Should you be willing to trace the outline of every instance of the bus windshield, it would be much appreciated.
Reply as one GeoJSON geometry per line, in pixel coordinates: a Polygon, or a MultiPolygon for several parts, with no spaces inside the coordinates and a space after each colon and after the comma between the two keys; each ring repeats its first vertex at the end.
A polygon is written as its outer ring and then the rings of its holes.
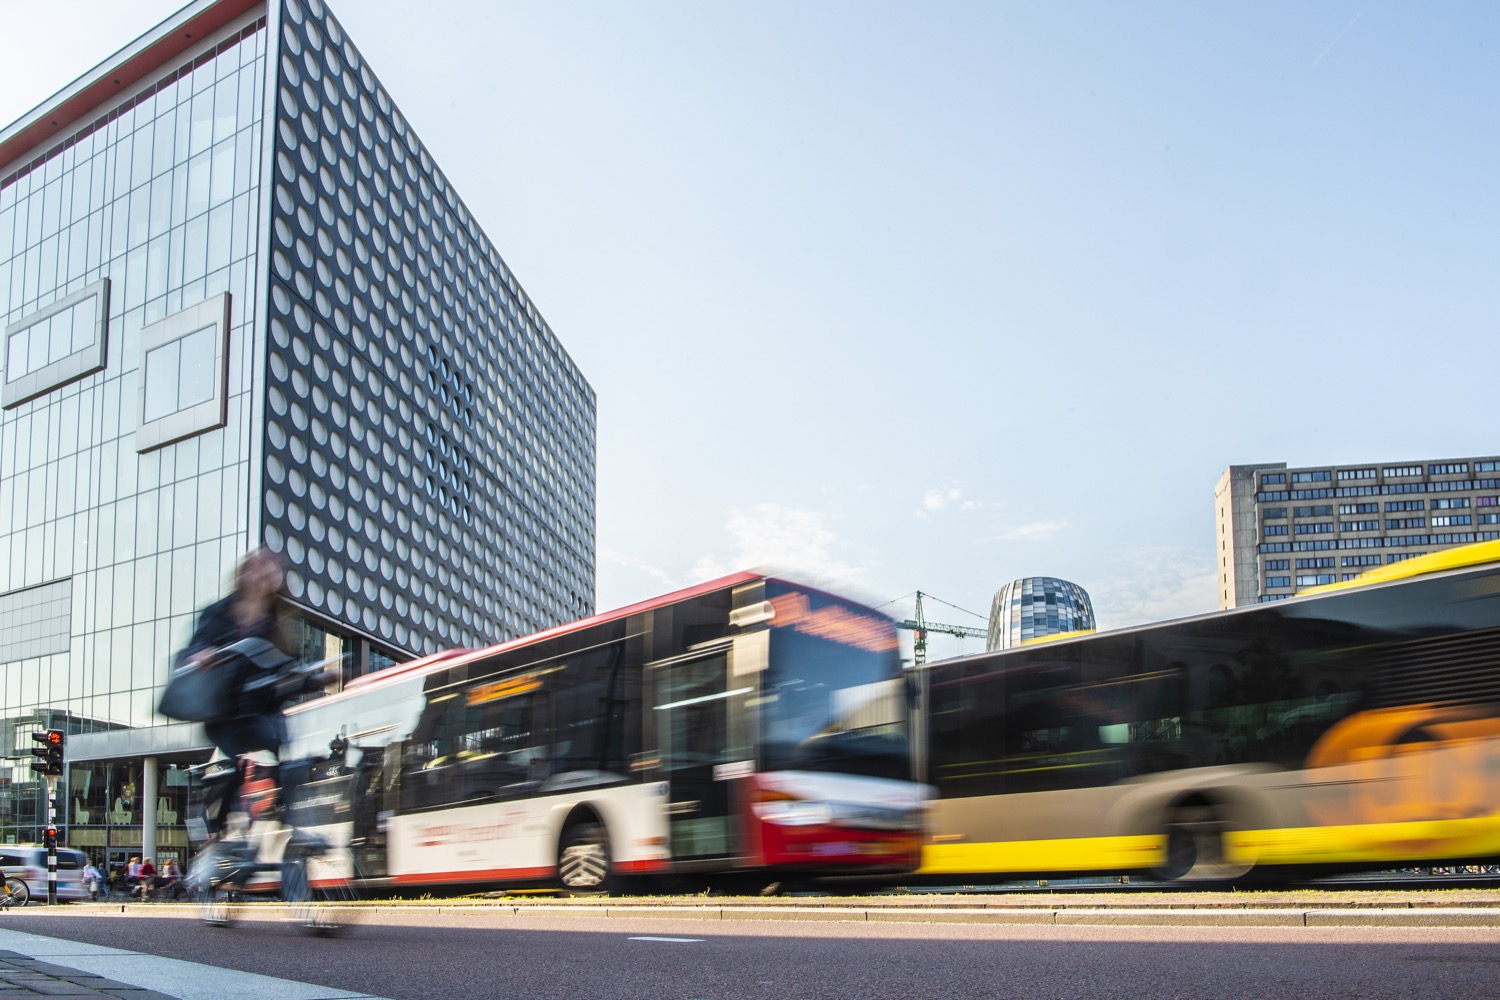
{"type": "Polygon", "coordinates": [[[771,652],[760,705],[763,737],[761,769],[836,772],[902,780],[911,780],[907,705],[893,623],[875,613],[819,594],[771,590],[769,596],[777,611],[771,632],[771,652]]]}

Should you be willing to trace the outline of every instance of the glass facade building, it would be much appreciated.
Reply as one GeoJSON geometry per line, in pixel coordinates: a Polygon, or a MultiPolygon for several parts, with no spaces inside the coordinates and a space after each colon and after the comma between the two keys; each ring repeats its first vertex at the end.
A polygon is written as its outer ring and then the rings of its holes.
{"type": "Polygon", "coordinates": [[[1288,468],[1284,462],[1229,467],[1221,476],[1215,494],[1220,609],[1281,600],[1313,587],[1350,580],[1367,571],[1446,548],[1500,538],[1500,456],[1460,457],[1356,465],[1288,468]]]}
{"type": "Polygon", "coordinates": [[[1026,577],[1007,583],[994,596],[988,625],[987,648],[992,650],[1010,648],[1032,639],[1069,632],[1093,630],[1096,626],[1091,600],[1083,588],[1066,580],[1050,577],[1026,577]]]}
{"type": "MultiPolygon", "coordinates": [[[[352,674],[446,647],[487,645],[592,613],[594,594],[594,393],[331,12],[315,0],[203,0],[181,11],[0,134],[0,679],[0,734],[10,754],[26,755],[32,730],[59,727],[72,735],[57,819],[69,842],[87,849],[181,854],[186,763],[203,759],[207,745],[197,727],[168,723],[154,712],[170,654],[187,640],[199,609],[226,593],[237,559],[262,542],[282,554],[300,642],[306,654],[346,653],[352,674]]],[[[0,842],[37,839],[46,798],[26,763],[0,766],[0,842]]]]}

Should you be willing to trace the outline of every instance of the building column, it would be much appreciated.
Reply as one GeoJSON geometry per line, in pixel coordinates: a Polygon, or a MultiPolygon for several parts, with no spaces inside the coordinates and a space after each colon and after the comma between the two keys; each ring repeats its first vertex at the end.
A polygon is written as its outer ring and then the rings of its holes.
{"type": "Polygon", "coordinates": [[[142,826],[142,858],[150,857],[156,859],[156,847],[158,787],[157,758],[153,756],[147,756],[142,761],[141,804],[142,826]]]}

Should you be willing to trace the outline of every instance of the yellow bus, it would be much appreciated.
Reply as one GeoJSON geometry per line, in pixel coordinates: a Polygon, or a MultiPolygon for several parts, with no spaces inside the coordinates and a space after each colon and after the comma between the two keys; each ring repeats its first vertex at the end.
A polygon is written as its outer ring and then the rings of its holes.
{"type": "Polygon", "coordinates": [[[1444,552],[1291,600],[947,660],[923,667],[919,677],[923,708],[922,773],[937,792],[920,875],[930,881],[1136,872],[1170,880],[1223,882],[1256,873],[1374,870],[1422,864],[1485,863],[1500,858],[1500,541],[1444,552]]]}

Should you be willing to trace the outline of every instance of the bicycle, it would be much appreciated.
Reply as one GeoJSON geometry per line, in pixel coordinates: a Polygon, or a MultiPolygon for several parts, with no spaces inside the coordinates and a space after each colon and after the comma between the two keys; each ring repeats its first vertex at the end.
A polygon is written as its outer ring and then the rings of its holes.
{"type": "MultiPolygon", "coordinates": [[[[319,834],[297,828],[272,815],[257,816],[252,804],[248,823],[240,836],[217,841],[200,856],[182,881],[206,925],[230,927],[240,918],[240,907],[253,897],[277,895],[287,904],[292,920],[314,935],[334,935],[346,931],[358,918],[357,899],[352,851],[334,846],[319,834]]],[[[220,761],[194,770],[206,770],[232,763],[220,761]]],[[[285,792],[289,799],[296,797],[297,789],[288,785],[285,792]]]]}
{"type": "Polygon", "coordinates": [[[28,886],[21,878],[14,876],[5,876],[3,880],[3,892],[0,892],[0,910],[9,909],[13,906],[24,907],[30,902],[30,891],[28,886]]]}

